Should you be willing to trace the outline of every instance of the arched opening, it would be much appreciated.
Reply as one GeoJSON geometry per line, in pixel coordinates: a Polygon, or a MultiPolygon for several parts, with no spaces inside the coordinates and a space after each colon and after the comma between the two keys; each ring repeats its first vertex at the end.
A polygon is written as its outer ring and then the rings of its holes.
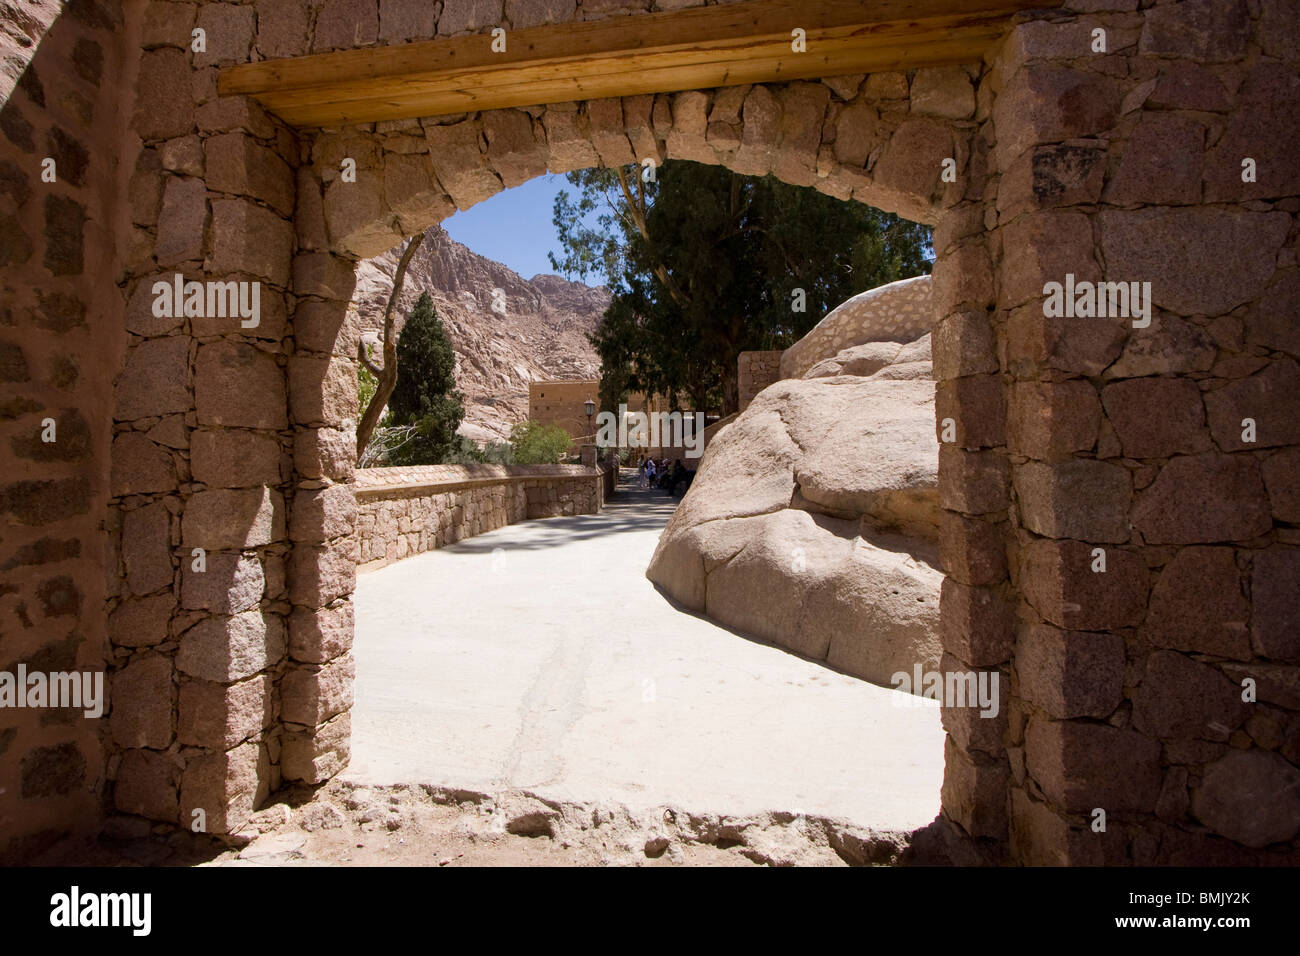
{"type": "MultiPolygon", "coordinates": [[[[937,700],[899,703],[897,692],[884,690],[891,672],[938,669],[937,489],[932,398],[925,400],[923,414],[910,424],[924,450],[906,465],[929,476],[912,494],[927,501],[928,529],[904,540],[910,551],[889,551],[895,576],[904,563],[925,568],[925,575],[907,579],[908,601],[925,602],[925,613],[900,621],[873,617],[841,592],[862,591],[869,606],[886,603],[885,574],[854,588],[852,575],[872,567],[821,568],[832,551],[839,562],[863,548],[856,511],[803,505],[814,540],[787,543],[804,558],[774,567],[780,582],[760,578],[762,567],[714,583],[709,604],[677,604],[688,596],[661,573],[646,574],[675,502],[664,490],[646,495],[630,478],[598,513],[515,526],[510,487],[496,487],[504,502],[463,487],[470,475],[430,473],[415,487],[415,468],[359,470],[357,538],[363,568],[353,597],[357,699],[353,706],[351,764],[341,777],[354,785],[420,783],[470,790],[522,789],[568,800],[732,814],[796,811],[884,832],[905,833],[930,823],[937,813],[943,738],[937,700]],[[768,602],[747,622],[728,614],[726,604],[783,589],[814,610],[824,601],[839,608],[837,619],[807,625],[821,635],[773,632],[760,622],[776,615],[768,602]],[[838,626],[855,642],[875,628],[904,643],[888,661],[866,652],[813,646],[838,626]],[[926,630],[929,643],[920,657],[902,632],[909,626],[926,630]],[[820,584],[798,584],[804,572],[820,584]]],[[[431,270],[440,272],[442,319],[459,329],[480,314],[505,338],[530,309],[521,280],[436,233],[426,237],[409,265],[402,299],[409,304],[429,288],[431,270]],[[508,308],[490,311],[494,281],[510,291],[508,308]],[[455,276],[441,271],[448,261],[459,266],[455,276]]],[[[928,333],[931,323],[925,308],[897,303],[875,309],[895,338],[890,356],[928,333]]],[[[362,263],[361,329],[375,330],[387,287],[374,288],[376,272],[391,273],[396,251],[362,263]]],[[[873,401],[890,403],[892,389],[932,395],[934,385],[885,379],[873,401]]],[[[764,483],[789,467],[772,460],[764,473],[736,471],[735,481],[764,483]]],[[[811,352],[832,348],[826,333],[821,342],[807,341],[800,376],[816,361],[811,352]]],[[[671,160],[658,171],[661,177],[698,175],[671,160]]],[[[823,430],[852,428],[860,414],[821,423],[823,430]]],[[[535,390],[556,402],[564,386],[551,382],[535,390]]],[[[859,315],[853,334],[877,339],[859,315]]],[[[744,525],[747,505],[735,504],[732,517],[744,525]]],[[[501,213],[496,226],[509,230],[520,226],[501,213]]],[[[929,338],[913,349],[928,364],[929,338]]],[[[819,197],[818,211],[830,210],[838,200],[819,197]]],[[[476,209],[511,198],[507,190],[476,209]]],[[[815,434],[801,434],[796,442],[817,444],[815,434]]],[[[802,326],[821,319],[821,307],[802,326]]]]}

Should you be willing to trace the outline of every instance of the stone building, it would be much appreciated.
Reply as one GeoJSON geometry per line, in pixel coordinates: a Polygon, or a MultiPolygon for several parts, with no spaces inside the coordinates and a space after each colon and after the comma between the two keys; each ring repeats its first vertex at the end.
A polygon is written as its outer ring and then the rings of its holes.
{"type": "Polygon", "coordinates": [[[560,426],[574,439],[594,434],[595,429],[595,415],[588,418],[585,405],[587,400],[597,403],[593,408],[599,412],[599,380],[586,381],[546,382],[535,381],[529,383],[529,420],[560,426]]]}

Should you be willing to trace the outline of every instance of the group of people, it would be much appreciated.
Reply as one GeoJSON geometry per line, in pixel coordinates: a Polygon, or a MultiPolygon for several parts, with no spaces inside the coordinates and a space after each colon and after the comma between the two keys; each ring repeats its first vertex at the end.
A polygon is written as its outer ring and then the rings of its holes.
{"type": "Polygon", "coordinates": [[[684,494],[694,473],[685,468],[680,460],[675,460],[670,463],[668,458],[657,460],[647,457],[641,459],[638,465],[638,485],[641,489],[656,488],[666,489],[674,494],[684,494]]]}

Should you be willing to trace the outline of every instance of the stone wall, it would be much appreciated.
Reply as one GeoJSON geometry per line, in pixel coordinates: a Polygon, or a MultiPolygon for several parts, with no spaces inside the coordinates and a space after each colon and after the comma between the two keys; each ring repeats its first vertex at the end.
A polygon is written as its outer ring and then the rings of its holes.
{"type": "Polygon", "coordinates": [[[356,495],[358,503],[357,536],[361,569],[371,569],[525,519],[599,513],[604,496],[604,474],[599,470],[567,465],[541,466],[450,465],[365,469],[356,473],[356,495]]]}
{"type": "Polygon", "coordinates": [[[738,380],[739,410],[744,411],[755,396],[769,385],[781,378],[780,369],[782,350],[770,351],[742,351],[738,357],[738,380]]]}
{"type": "Polygon", "coordinates": [[[588,418],[585,403],[589,398],[596,403],[599,412],[599,380],[586,381],[569,381],[529,382],[529,419],[546,424],[556,425],[563,429],[573,438],[587,437],[596,431],[595,416],[588,418]]]}
{"type": "Polygon", "coordinates": [[[889,283],[857,294],[834,308],[808,333],[780,354],[778,378],[802,378],[817,363],[833,359],[843,350],[851,346],[877,342],[909,343],[930,332],[934,321],[931,275],[923,275],[889,283]]]}
{"type": "Polygon", "coordinates": [[[975,838],[988,838],[1016,862],[1060,864],[1300,863],[1300,641],[1300,456],[1300,268],[1300,123],[1300,21],[1287,3],[1186,0],[1137,10],[1134,3],[1077,4],[1116,11],[1022,19],[995,53],[981,95],[965,196],[935,231],[933,352],[939,428],[950,418],[956,438],[941,445],[944,669],[997,668],[1011,681],[1008,705],[996,721],[946,706],[947,753],[942,812],[975,838]],[[1052,315],[1044,294],[1070,275],[1077,281],[1150,282],[1151,318],[1052,315]]]}
{"type": "MultiPolygon", "coordinates": [[[[47,1],[0,13],[0,352],[0,670],[103,672],[110,656],[131,674],[116,691],[106,680],[105,695],[126,697],[133,683],[146,683],[162,669],[155,646],[167,640],[163,631],[108,650],[104,600],[121,588],[116,554],[105,555],[104,516],[110,489],[112,383],[124,351],[123,306],[112,281],[130,244],[118,158],[125,148],[126,105],[136,58],[116,3],[75,3],[46,30],[61,5],[47,1]]],[[[173,742],[173,692],[167,686],[157,704],[86,719],[83,709],[0,709],[0,864],[28,858],[71,829],[94,830],[102,816],[108,752],[117,740],[147,739],[164,747],[173,742]]],[[[133,585],[142,589],[173,580],[168,540],[170,513],[148,511],[156,535],[147,548],[128,555],[133,585]]],[[[113,471],[112,494],[126,493],[127,475],[113,471]]],[[[171,482],[176,480],[169,451],[162,451],[171,482]]],[[[145,505],[147,498],[134,497],[132,508],[145,505]]]]}
{"type": "Polygon", "coordinates": [[[1297,696],[1297,345],[1300,24],[1286,0],[1066,0],[1063,10],[1019,17],[983,64],[578,102],[316,130],[291,130],[248,98],[217,94],[218,68],[246,61],[696,5],[683,0],[291,0],[252,3],[80,0],[55,20],[0,113],[0,357],[3,663],[110,665],[110,714],[94,733],[87,722],[6,709],[0,743],[0,847],[15,857],[114,811],[189,826],[202,809],[209,831],[234,830],[281,780],[322,782],[348,761],[356,507],[352,488],[357,330],[346,316],[357,260],[542,172],[679,157],[778,178],[935,225],[933,294],[938,426],[957,430],[940,452],[945,668],[999,668],[1012,692],[997,721],[948,706],[944,818],[995,858],[1034,863],[1295,861],[1300,700],[1297,696]],[[179,272],[187,279],[262,282],[261,325],[151,313],[151,283],[179,272]],[[1066,279],[1152,282],[1152,324],[1045,316],[1044,285],[1066,279]],[[36,446],[44,418],[56,420],[60,441],[36,446]],[[44,157],[56,158],[57,182],[39,179],[44,157]],[[342,159],[356,160],[356,182],[340,178],[342,159]],[[191,49],[194,28],[206,30],[207,50],[191,49]]]}

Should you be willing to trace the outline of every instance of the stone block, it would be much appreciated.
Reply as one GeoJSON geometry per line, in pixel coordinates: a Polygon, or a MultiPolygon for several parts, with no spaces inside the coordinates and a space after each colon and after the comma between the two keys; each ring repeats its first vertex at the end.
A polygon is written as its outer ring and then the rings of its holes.
{"type": "Polygon", "coordinates": [[[264,201],[283,216],[288,217],[294,212],[295,200],[294,173],[274,151],[239,131],[210,136],[204,143],[207,186],[216,191],[251,197],[264,201]]]}
{"type": "Polygon", "coordinates": [[[741,142],[729,168],[742,175],[762,176],[770,172],[775,148],[779,142],[781,126],[781,106],[778,100],[766,86],[756,85],[750,89],[744,100],[741,142]]]}
{"type": "Polygon", "coordinates": [[[217,487],[235,488],[277,484],[280,480],[282,450],[278,438],[272,435],[250,431],[200,428],[193,432],[191,438],[191,469],[194,481],[217,487]]]}
{"type": "Polygon", "coordinates": [[[454,214],[456,208],[434,175],[432,163],[427,153],[387,154],[384,159],[383,186],[384,206],[398,217],[401,233],[411,235],[454,214]]]}
{"type": "Polygon", "coordinates": [[[1021,552],[1020,588],[1029,602],[1047,621],[1067,630],[1105,630],[1139,625],[1145,616],[1148,594],[1148,573],[1143,561],[1133,553],[1116,548],[1105,549],[1106,571],[1093,572],[1093,548],[1082,541],[1039,539],[1029,543],[1021,552]]]}
{"type": "Polygon", "coordinates": [[[115,646],[136,648],[157,645],[167,639],[169,622],[176,605],[175,596],[170,591],[139,599],[128,599],[121,602],[108,617],[108,632],[111,643],[115,646]]]}
{"type": "Polygon", "coordinates": [[[182,562],[181,591],[181,606],[190,609],[208,610],[216,614],[231,615],[257,607],[264,594],[265,580],[262,564],[256,556],[236,553],[213,552],[205,556],[203,572],[194,570],[194,561],[188,558],[182,562]]]}
{"type": "Polygon", "coordinates": [[[1112,383],[1103,390],[1102,399],[1108,419],[1114,428],[1126,457],[1138,459],[1165,458],[1178,453],[1195,453],[1209,450],[1210,444],[1200,390],[1193,380],[1178,378],[1139,378],[1112,383]]]}
{"type": "Polygon", "coordinates": [[[1252,642],[1258,654],[1279,662],[1300,663],[1300,581],[1300,549],[1275,547],[1255,554],[1252,578],[1252,642]]]}
{"type": "Polygon", "coordinates": [[[932,357],[935,376],[940,381],[966,376],[999,371],[995,337],[987,315],[979,312],[958,312],[940,320],[936,325],[932,334],[932,357]]]}
{"type": "Polygon", "coordinates": [[[205,51],[193,53],[195,67],[247,62],[255,31],[255,10],[250,6],[238,6],[230,4],[204,4],[199,7],[196,23],[197,27],[204,29],[206,34],[205,51]]]}
{"type": "Polygon", "coordinates": [[[318,7],[311,52],[350,49],[375,43],[379,30],[379,16],[377,0],[327,0],[318,7]]]}
{"type": "Polygon", "coordinates": [[[495,170],[506,188],[517,186],[546,172],[548,158],[545,141],[538,138],[529,114],[521,110],[492,110],[484,113],[482,119],[489,163],[495,170]]]}
{"type": "Polygon", "coordinates": [[[872,171],[874,182],[898,208],[898,214],[924,222],[934,222],[938,217],[933,207],[932,198],[939,189],[944,160],[955,156],[952,132],[947,124],[924,118],[910,118],[901,123],[890,138],[872,171]]]}
{"type": "Polygon", "coordinates": [[[1051,538],[1071,538],[1098,543],[1126,543],[1130,537],[1129,514],[1132,498],[1132,483],[1128,470],[1122,466],[1090,459],[1072,459],[1056,463],[1028,462],[1015,468],[1014,482],[1024,525],[1036,533],[1051,538]]]}
{"type": "Polygon", "coordinates": [[[955,444],[962,449],[975,449],[999,446],[1005,443],[1005,413],[1002,384],[997,375],[974,375],[938,382],[935,399],[936,419],[936,434],[942,442],[946,421],[951,418],[955,431],[955,444]]]}
{"type": "Polygon", "coordinates": [[[576,19],[576,0],[505,0],[505,14],[513,29],[523,29],[550,23],[566,23],[576,19]]]}
{"type": "Polygon", "coordinates": [[[133,749],[123,752],[113,790],[115,808],[121,812],[172,823],[178,822],[178,798],[179,772],[170,756],[140,749],[133,749]]]}
{"type": "Polygon", "coordinates": [[[311,784],[326,781],[347,765],[350,754],[350,712],[345,711],[326,723],[309,731],[289,730],[285,733],[281,758],[281,770],[283,779],[311,784]]]}
{"type": "Polygon", "coordinates": [[[350,651],[353,645],[354,609],[351,600],[345,600],[324,608],[296,607],[289,619],[289,654],[292,660],[308,663],[322,664],[350,651]]]}
{"type": "Polygon", "coordinates": [[[318,608],[351,594],[355,587],[357,546],[354,540],[346,540],[329,546],[317,547],[299,544],[292,550],[288,564],[289,595],[292,603],[310,608],[318,608]]]}
{"type": "Polygon", "coordinates": [[[355,443],[355,433],[347,429],[315,428],[304,428],[295,431],[294,446],[294,466],[302,476],[313,478],[329,478],[335,480],[348,480],[354,475],[356,454],[355,443]]]}
{"type": "Polygon", "coordinates": [[[158,502],[125,512],[123,517],[122,532],[122,555],[126,568],[127,584],[133,594],[144,595],[172,585],[173,571],[171,559],[170,513],[164,503],[158,502]]]}
{"type": "Polygon", "coordinates": [[[1019,694],[1051,717],[1059,719],[1086,717],[1105,718],[1118,706],[1123,697],[1125,658],[1125,640],[1118,635],[1061,630],[1045,624],[1034,624],[1023,631],[1016,644],[1015,659],[1019,694]]]}
{"type": "Polygon", "coordinates": [[[945,742],[945,766],[941,797],[944,813],[957,823],[973,838],[1004,839],[1007,829],[1006,802],[1009,773],[1004,761],[978,761],[965,753],[948,738],[945,742]]]}
{"type": "Polygon", "coordinates": [[[225,834],[242,827],[269,793],[271,772],[269,756],[264,745],[251,741],[225,752],[191,758],[182,774],[179,807],[181,820],[187,823],[194,818],[194,810],[201,809],[206,819],[208,833],[225,834]]]}
{"type": "Polygon", "coordinates": [[[117,496],[166,492],[175,490],[177,486],[177,477],[170,452],[137,432],[125,432],[114,438],[112,450],[112,469],[110,481],[110,494],[117,496]]]}
{"type": "Polygon", "coordinates": [[[1217,547],[1190,547],[1179,550],[1164,567],[1153,589],[1144,635],[1155,646],[1247,661],[1252,657],[1249,633],[1250,605],[1245,596],[1242,575],[1236,565],[1233,549],[1217,547]]]}
{"type": "Polygon", "coordinates": [[[192,680],[181,684],[179,695],[177,740],[183,745],[222,751],[231,750],[272,724],[274,719],[274,683],[271,675],[263,674],[229,685],[203,680],[192,680]]]}
{"type": "Polygon", "coordinates": [[[910,98],[911,112],[939,116],[947,119],[962,120],[971,118],[975,111],[975,96],[969,75],[964,67],[936,67],[917,70],[911,83],[910,98]]]}
{"type": "Polygon", "coordinates": [[[140,748],[165,749],[172,741],[176,693],[172,681],[171,659],[156,653],[133,660],[112,675],[109,698],[112,704],[109,725],[115,743],[124,748],[140,748]]]}
{"type": "Polygon", "coordinates": [[[312,253],[295,255],[293,262],[293,289],[297,296],[313,296],[346,303],[350,300],[355,287],[355,267],[352,262],[342,257],[324,253],[312,253]]]}
{"type": "Polygon", "coordinates": [[[1287,234],[1290,214],[1204,206],[1185,208],[1151,208],[1129,211],[1107,211],[1097,214],[1103,252],[1107,263],[1124,263],[1126,274],[1115,278],[1131,281],[1149,281],[1155,305],[1181,315],[1221,315],[1259,296],[1272,276],[1278,252],[1287,234]],[[1251,255],[1244,258],[1239,255],[1241,249],[1252,249],[1251,255]]]}
{"type": "MultiPolygon", "coordinates": [[[[820,83],[795,82],[788,85],[777,94],[781,105],[780,145],[773,159],[773,173],[784,182],[795,185],[810,186],[817,180],[817,160],[822,124],[830,98],[830,90],[820,83]]],[[[706,158],[711,158],[712,151],[704,142],[704,116],[702,108],[699,113],[699,141],[707,152],[706,158]]]]}
{"type": "Polygon", "coordinates": [[[940,610],[941,631],[944,651],[975,667],[992,667],[1010,659],[1014,640],[1015,620],[1013,608],[993,588],[971,587],[961,583],[955,577],[947,576],[942,583],[940,610]]]}
{"type": "Polygon", "coordinates": [[[1075,140],[1110,130],[1118,119],[1120,96],[1115,81],[1100,74],[1046,64],[1032,64],[1018,71],[994,103],[993,112],[994,125],[998,131],[998,149],[1005,165],[1032,146],[1075,140]]]}
{"type": "Polygon", "coordinates": [[[1210,452],[1199,455],[1174,457],[1161,469],[1154,482],[1140,494],[1133,512],[1133,524],[1149,544],[1195,544],[1250,540],[1272,529],[1270,505],[1257,462],[1251,457],[1210,452]]]}
{"type": "Polygon", "coordinates": [[[170,336],[138,342],[128,351],[124,368],[115,383],[115,420],[125,421],[186,411],[192,406],[187,383],[189,379],[189,338],[185,336],[170,336]]]}
{"type": "Polygon", "coordinates": [[[1227,452],[1300,444],[1300,365],[1290,358],[1278,358],[1248,378],[1240,379],[1205,394],[1205,404],[1214,441],[1220,449],[1227,452]],[[1254,422],[1254,442],[1242,441],[1245,428],[1242,422],[1248,418],[1254,422]]]}
{"type": "Polygon", "coordinates": [[[172,176],[166,178],[155,246],[155,255],[159,264],[165,266],[188,260],[193,261],[202,259],[208,220],[208,210],[206,186],[203,180],[172,176]]]}
{"type": "Polygon", "coordinates": [[[1300,525],[1300,447],[1277,452],[1264,459],[1261,468],[1263,477],[1269,496],[1275,520],[1300,525]]]}
{"type": "Polygon", "coordinates": [[[576,111],[549,108],[541,118],[545,132],[548,158],[547,169],[553,173],[564,173],[600,165],[600,158],[585,128],[585,119],[576,111]]]}
{"type": "Polygon", "coordinates": [[[503,9],[503,0],[444,0],[442,11],[437,24],[439,36],[450,36],[466,32],[478,32],[491,27],[502,25],[503,9]]]}
{"type": "Polygon", "coordinates": [[[200,346],[195,365],[195,407],[200,425],[268,429],[281,429],[287,426],[284,376],[273,355],[249,345],[232,341],[221,341],[200,346]]]}
{"type": "Polygon", "coordinates": [[[226,199],[212,201],[212,250],[206,266],[209,271],[220,274],[245,273],[271,282],[282,287],[288,287],[290,276],[290,265],[294,249],[295,236],[292,224],[269,210],[243,199],[226,199]]]}
{"type": "Polygon", "coordinates": [[[135,108],[130,128],[146,142],[190,134],[195,121],[195,108],[190,91],[190,78],[191,70],[186,53],[174,48],[162,48],[142,53],[136,84],[135,108]]]}
{"type": "Polygon", "coordinates": [[[444,126],[426,126],[425,131],[436,176],[458,209],[464,210],[501,191],[503,187],[497,175],[489,166],[480,146],[480,132],[478,124],[470,120],[444,126]]]}
{"type": "Polygon", "coordinates": [[[182,541],[184,550],[200,547],[208,551],[233,550],[256,547],[284,539],[285,525],[283,496],[279,492],[267,487],[241,489],[213,489],[196,493],[187,501],[182,521],[182,541]]]}
{"type": "Polygon", "coordinates": [[[943,316],[962,309],[983,310],[993,299],[993,276],[984,242],[968,242],[937,258],[932,275],[932,306],[935,315],[943,316]]]}
{"type": "Polygon", "coordinates": [[[1177,4],[1147,10],[1138,50],[1144,54],[1181,56],[1202,62],[1216,62],[1233,60],[1245,55],[1250,32],[1250,21],[1245,0],[1184,0],[1177,4]]]}
{"type": "Polygon", "coordinates": [[[295,494],[289,526],[289,536],[291,540],[319,543],[341,536],[351,534],[355,526],[357,514],[357,502],[351,486],[344,484],[336,484],[325,488],[301,490],[295,494]]]}
{"type": "Polygon", "coordinates": [[[1033,147],[1016,158],[1000,179],[997,200],[997,209],[1004,217],[1020,211],[1096,203],[1101,197],[1106,167],[1106,152],[1101,146],[1053,144],[1033,147]]]}
{"type": "Polygon", "coordinates": [[[353,703],[353,685],[355,677],[355,664],[350,653],[323,664],[292,666],[287,670],[281,683],[282,714],[285,721],[312,727],[325,722],[336,715],[350,709],[353,703]]]}
{"type": "Polygon", "coordinates": [[[1300,834],[1300,770],[1276,753],[1255,749],[1243,751],[1231,751],[1205,769],[1200,787],[1193,790],[1190,809],[1196,818],[1215,832],[1245,846],[1256,848],[1287,843],[1300,834]]]}
{"type": "Polygon", "coordinates": [[[1110,815],[1118,811],[1153,812],[1162,784],[1159,743],[1136,732],[1101,724],[1032,718],[1026,730],[1026,765],[1030,774],[1053,803],[1070,813],[1090,816],[1093,809],[1100,807],[1110,815]]]}
{"type": "Polygon", "coordinates": [[[1098,436],[1101,414],[1101,406],[1095,389],[1088,381],[1068,380],[1061,382],[1016,382],[1010,388],[1008,446],[1013,453],[1037,459],[1050,461],[1067,457],[1078,451],[1088,451],[1094,447],[1098,436]]]}
{"type": "Polygon", "coordinates": [[[1167,205],[1194,204],[1201,201],[1201,177],[1206,131],[1204,125],[1195,119],[1167,112],[1148,112],[1141,115],[1137,126],[1119,154],[1119,164],[1105,191],[1105,202],[1114,205],[1138,204],[1167,205]]]}
{"type": "Polygon", "coordinates": [[[384,205],[382,173],[377,169],[358,169],[356,182],[336,178],[324,191],[323,209],[332,248],[360,258],[376,256],[398,245],[404,238],[398,226],[395,214],[384,205]]]}
{"type": "Polygon", "coordinates": [[[338,356],[330,359],[294,355],[288,361],[289,409],[294,423],[332,426],[356,421],[359,413],[355,364],[338,356]]]}
{"type": "Polygon", "coordinates": [[[618,97],[586,101],[586,109],[592,144],[599,156],[602,165],[615,167],[637,162],[625,132],[622,102],[618,97]]]}
{"type": "Polygon", "coordinates": [[[1164,738],[1199,738],[1226,743],[1231,734],[1245,722],[1250,707],[1241,701],[1241,688],[1230,681],[1217,669],[1172,650],[1159,650],[1149,656],[1141,683],[1133,695],[1133,726],[1147,735],[1164,738]]]}
{"type": "Polygon", "coordinates": [[[231,616],[219,616],[203,619],[181,635],[176,660],[176,669],[195,678],[225,684],[240,680],[275,666],[284,658],[287,647],[283,617],[269,612],[252,610],[231,616]]]}
{"type": "Polygon", "coordinates": [[[278,58],[305,55],[308,51],[308,46],[312,33],[310,23],[310,10],[304,0],[257,0],[255,7],[257,18],[256,45],[263,58],[278,58]]]}
{"type": "Polygon", "coordinates": [[[940,448],[939,485],[940,501],[943,508],[972,515],[988,514],[1005,510],[1008,505],[1009,470],[1005,456],[994,451],[966,451],[950,444],[942,444],[940,448]]]}
{"type": "Polygon", "coordinates": [[[978,587],[998,584],[1007,577],[1007,562],[1000,524],[976,518],[969,518],[952,511],[943,511],[940,517],[939,546],[942,566],[947,575],[964,584],[978,587]]]}

